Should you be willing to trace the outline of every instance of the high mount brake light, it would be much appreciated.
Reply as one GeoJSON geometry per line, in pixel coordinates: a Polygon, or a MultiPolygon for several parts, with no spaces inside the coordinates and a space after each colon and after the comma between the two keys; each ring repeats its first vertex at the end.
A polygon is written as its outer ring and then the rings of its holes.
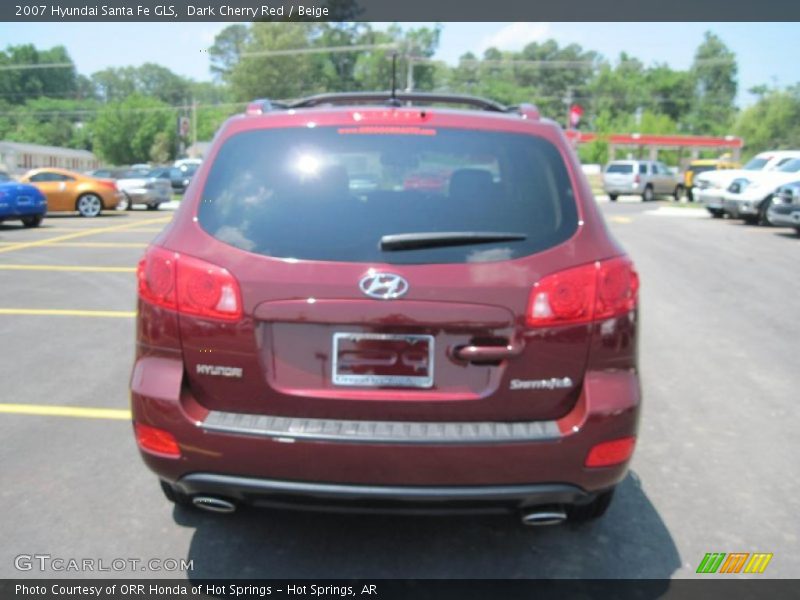
{"type": "Polygon", "coordinates": [[[137,272],[139,296],[142,300],[154,305],[177,311],[181,313],[229,321],[239,320],[242,316],[242,307],[240,289],[237,281],[226,269],[196,258],[171,252],[156,246],[148,249],[138,266],[137,272]]]}
{"type": "Polygon", "coordinates": [[[530,296],[526,318],[526,324],[531,327],[537,327],[583,323],[610,318],[626,314],[636,308],[638,296],[638,277],[630,260],[624,256],[581,266],[548,275],[535,284],[530,296]]]}

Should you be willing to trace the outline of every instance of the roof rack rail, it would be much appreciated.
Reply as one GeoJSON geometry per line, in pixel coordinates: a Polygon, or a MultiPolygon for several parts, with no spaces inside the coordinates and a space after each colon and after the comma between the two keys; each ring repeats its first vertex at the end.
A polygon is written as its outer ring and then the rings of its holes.
{"type": "Polygon", "coordinates": [[[508,107],[506,112],[512,112],[517,113],[524,119],[536,120],[540,118],[540,113],[538,109],[534,104],[528,103],[522,103],[518,105],[508,107]]]}
{"type": "Polygon", "coordinates": [[[381,92],[324,93],[301,99],[287,105],[287,108],[303,108],[319,106],[329,104],[361,104],[381,102],[390,104],[394,101],[406,103],[441,104],[460,104],[494,112],[508,112],[507,107],[495,101],[474,96],[442,93],[414,92],[395,92],[394,96],[391,91],[381,92]]]}
{"type": "Polygon", "coordinates": [[[251,101],[246,107],[246,115],[259,115],[270,111],[314,107],[328,105],[368,104],[383,103],[388,106],[396,107],[405,103],[432,104],[445,104],[464,105],[492,112],[515,113],[526,119],[536,120],[540,118],[540,113],[535,105],[528,103],[511,106],[507,106],[495,101],[475,96],[458,94],[419,92],[360,92],[326,93],[315,95],[289,102],[277,101],[264,98],[251,101]]]}
{"type": "Polygon", "coordinates": [[[246,108],[246,115],[257,115],[277,109],[286,109],[287,105],[284,103],[264,98],[260,98],[249,102],[246,108]]]}

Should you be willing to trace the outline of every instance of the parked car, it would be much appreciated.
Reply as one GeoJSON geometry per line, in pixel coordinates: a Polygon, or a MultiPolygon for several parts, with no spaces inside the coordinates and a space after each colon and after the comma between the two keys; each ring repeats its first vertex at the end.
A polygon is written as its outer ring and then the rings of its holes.
{"type": "Polygon", "coordinates": [[[34,186],[15,181],[5,173],[0,172],[0,223],[7,220],[20,220],[25,227],[39,227],[47,211],[47,201],[44,195],[34,186]]]}
{"type": "Polygon", "coordinates": [[[800,151],[770,151],[758,154],[754,157],[741,169],[735,169],[705,172],[697,175],[694,179],[693,196],[696,201],[703,203],[710,214],[716,218],[721,218],[724,214],[724,195],[726,190],[736,178],[746,177],[754,172],[775,170],[794,158],[800,158],[800,151]]]}
{"type": "Polygon", "coordinates": [[[98,179],[75,172],[56,168],[44,168],[31,170],[22,177],[21,181],[36,186],[47,198],[48,210],[52,212],[61,211],[77,211],[83,217],[96,217],[103,210],[112,210],[117,208],[121,198],[114,181],[106,179],[98,179]]]}
{"type": "Polygon", "coordinates": [[[170,166],[156,168],[151,172],[151,176],[155,176],[161,178],[170,180],[173,194],[183,194],[191,181],[191,179],[198,167],[198,165],[187,164],[180,167],[170,166]]]}
{"type": "Polygon", "coordinates": [[[635,443],[641,396],[637,364],[638,280],[632,262],[607,230],[579,163],[560,127],[530,107],[508,109],[490,100],[460,96],[378,92],[316,95],[277,109],[262,108],[228,120],[216,135],[210,155],[170,225],[146,251],[138,267],[137,350],[130,383],[135,436],[145,462],[156,474],[168,499],[218,512],[232,512],[239,503],[305,508],[473,510],[482,507],[519,511],[526,525],[585,520],[603,515],[625,474],[635,443]],[[447,193],[403,188],[411,172],[450,169],[447,193]],[[368,164],[374,185],[351,192],[348,163],[357,177],[368,164]],[[472,107],[458,110],[438,108],[445,103],[472,107]]]}
{"type": "Polygon", "coordinates": [[[652,201],[658,196],[671,196],[677,201],[683,196],[683,185],[679,176],[671,171],[667,166],[660,162],[647,160],[621,160],[610,162],[603,171],[603,189],[613,203],[621,195],[641,195],[643,201],[652,201]]]}
{"type": "Polygon", "coordinates": [[[773,226],[780,227],[793,227],[800,236],[800,181],[796,181],[789,184],[784,185],[779,188],[774,195],[775,199],[769,206],[767,217],[769,221],[773,226]]]}
{"type": "Polygon", "coordinates": [[[749,223],[754,224],[769,225],[767,214],[775,192],[781,185],[795,181],[800,173],[800,158],[795,158],[784,163],[777,170],[756,172],[734,179],[727,189],[723,194],[724,204],[724,210],[731,218],[742,219],[749,223]]]}
{"type": "Polygon", "coordinates": [[[159,168],[143,173],[137,170],[131,170],[116,174],[116,185],[123,195],[127,204],[126,208],[130,210],[133,206],[138,204],[146,206],[148,210],[157,210],[162,203],[170,202],[172,198],[172,189],[170,181],[161,177],[159,168]]]}
{"type": "Polygon", "coordinates": [[[184,158],[182,159],[178,159],[174,161],[173,166],[177,168],[188,167],[194,167],[195,169],[202,164],[202,159],[198,158],[184,158]]]}
{"type": "Polygon", "coordinates": [[[741,163],[731,161],[726,159],[698,159],[690,162],[684,174],[684,188],[688,201],[693,202],[694,198],[693,188],[694,184],[694,177],[699,174],[714,171],[736,169],[741,169],[741,163]]]}

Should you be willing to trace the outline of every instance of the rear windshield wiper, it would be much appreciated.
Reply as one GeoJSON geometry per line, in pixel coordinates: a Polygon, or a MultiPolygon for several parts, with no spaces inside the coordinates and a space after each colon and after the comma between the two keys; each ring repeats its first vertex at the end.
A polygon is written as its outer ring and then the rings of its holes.
{"type": "Polygon", "coordinates": [[[521,241],[526,239],[527,235],[511,232],[492,232],[464,231],[462,232],[427,232],[385,235],[380,240],[380,249],[386,251],[391,251],[426,248],[465,245],[509,241],[521,241]]]}

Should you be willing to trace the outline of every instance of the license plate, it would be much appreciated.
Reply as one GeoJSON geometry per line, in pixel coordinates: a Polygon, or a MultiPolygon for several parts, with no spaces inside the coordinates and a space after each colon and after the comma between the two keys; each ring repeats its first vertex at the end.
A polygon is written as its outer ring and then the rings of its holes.
{"type": "Polygon", "coordinates": [[[398,387],[429,388],[433,386],[434,357],[434,338],[429,335],[373,334],[335,333],[333,337],[333,354],[332,381],[334,385],[372,387],[398,387]]]}

